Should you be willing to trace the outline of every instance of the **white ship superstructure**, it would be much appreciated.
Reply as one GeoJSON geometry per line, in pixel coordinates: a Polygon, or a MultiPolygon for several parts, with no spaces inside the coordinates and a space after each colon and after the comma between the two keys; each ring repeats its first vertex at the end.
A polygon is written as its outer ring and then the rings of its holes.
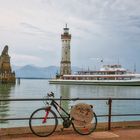
{"type": "Polygon", "coordinates": [[[64,75],[59,79],[54,79],[50,81],[51,84],[55,83],[56,84],[82,84],[87,85],[85,84],[100,85],[115,85],[119,86],[124,85],[126,86],[131,85],[136,86],[140,86],[140,74],[135,74],[137,73],[130,72],[122,67],[121,65],[105,65],[98,71],[88,71],[90,70],[84,71],[79,71],[75,74],[71,75],[64,75]]]}

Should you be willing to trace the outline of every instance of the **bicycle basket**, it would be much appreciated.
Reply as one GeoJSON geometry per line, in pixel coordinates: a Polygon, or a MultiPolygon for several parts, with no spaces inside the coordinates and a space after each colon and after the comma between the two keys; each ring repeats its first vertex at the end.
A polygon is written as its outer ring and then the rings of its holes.
{"type": "Polygon", "coordinates": [[[78,103],[80,104],[75,104],[77,105],[73,106],[70,112],[70,114],[71,118],[75,119],[73,121],[76,125],[81,126],[86,125],[90,123],[91,123],[91,122],[93,118],[93,111],[91,107],[91,105],[83,103],[78,103]]]}

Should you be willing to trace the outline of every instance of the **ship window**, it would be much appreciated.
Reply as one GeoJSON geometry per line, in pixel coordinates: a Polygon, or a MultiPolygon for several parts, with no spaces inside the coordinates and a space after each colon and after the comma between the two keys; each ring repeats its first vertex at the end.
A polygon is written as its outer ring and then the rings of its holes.
{"type": "Polygon", "coordinates": [[[109,72],[109,74],[115,74],[115,72],[109,72]]]}

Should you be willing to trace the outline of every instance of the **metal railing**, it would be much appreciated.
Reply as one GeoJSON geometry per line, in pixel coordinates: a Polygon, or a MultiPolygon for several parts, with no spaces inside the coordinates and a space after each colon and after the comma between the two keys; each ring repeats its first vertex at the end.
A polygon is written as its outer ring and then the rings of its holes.
{"type": "MultiPolygon", "coordinates": [[[[127,114],[112,114],[112,105],[113,101],[117,100],[121,101],[120,100],[124,101],[128,100],[127,101],[131,100],[136,101],[140,101],[140,98],[55,98],[55,100],[59,100],[63,101],[67,100],[69,101],[84,100],[98,100],[98,101],[100,100],[107,101],[108,107],[108,114],[104,115],[106,114],[102,115],[97,115],[97,117],[108,117],[108,130],[111,130],[112,117],[117,116],[115,117],[124,116],[140,116],[140,113],[134,114],[131,113],[127,114]]],[[[0,99],[0,103],[2,102],[9,101],[16,102],[27,101],[25,102],[32,101],[41,101],[50,100],[52,99],[36,98],[15,98],[13,99],[0,99]]],[[[29,120],[29,117],[23,117],[19,118],[0,118],[0,121],[13,120],[29,120]]]]}

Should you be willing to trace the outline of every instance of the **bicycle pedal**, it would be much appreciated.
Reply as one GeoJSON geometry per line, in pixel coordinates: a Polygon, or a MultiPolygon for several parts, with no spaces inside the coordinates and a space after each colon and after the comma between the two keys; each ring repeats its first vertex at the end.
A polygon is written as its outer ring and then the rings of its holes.
{"type": "Polygon", "coordinates": [[[60,128],[60,131],[63,132],[64,128],[60,128]]]}

